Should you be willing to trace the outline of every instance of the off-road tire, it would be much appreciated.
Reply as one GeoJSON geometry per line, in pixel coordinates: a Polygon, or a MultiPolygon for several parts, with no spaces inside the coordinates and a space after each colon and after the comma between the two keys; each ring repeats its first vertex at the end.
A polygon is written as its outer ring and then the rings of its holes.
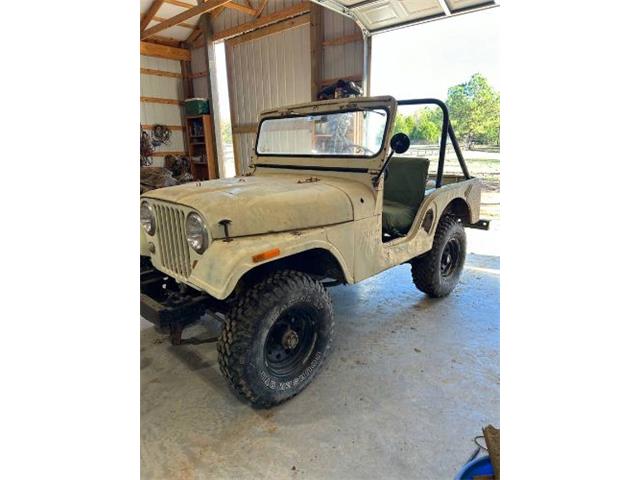
{"type": "Polygon", "coordinates": [[[431,297],[439,298],[449,295],[458,283],[463,268],[466,255],[466,235],[463,225],[456,217],[448,215],[442,218],[437,228],[431,250],[424,255],[411,261],[413,282],[417,288],[431,297]],[[459,249],[456,265],[451,269],[448,275],[444,275],[442,270],[443,254],[448,244],[450,250],[456,242],[459,249]]]}
{"type": "MultiPolygon", "coordinates": [[[[283,270],[271,274],[248,289],[234,301],[224,323],[223,329],[217,345],[220,370],[234,393],[240,398],[249,401],[255,408],[269,408],[293,397],[303,390],[313,379],[321,368],[330,349],[333,337],[334,321],[332,302],[324,286],[306,274],[290,270],[283,270]],[[274,365],[268,361],[274,338],[286,338],[273,333],[275,329],[282,328],[283,319],[293,323],[294,327],[299,322],[313,325],[314,339],[311,347],[303,346],[303,338],[309,338],[308,334],[300,334],[300,344],[289,352],[295,352],[295,348],[309,348],[299,362],[293,354],[289,359],[300,371],[290,374],[280,372],[274,373],[274,365]]],[[[277,345],[284,352],[285,347],[277,345]]]]}

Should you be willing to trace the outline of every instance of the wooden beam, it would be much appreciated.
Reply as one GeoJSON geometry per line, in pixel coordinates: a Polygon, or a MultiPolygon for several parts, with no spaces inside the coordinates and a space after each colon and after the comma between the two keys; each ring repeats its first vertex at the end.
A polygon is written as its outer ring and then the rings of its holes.
{"type": "Polygon", "coordinates": [[[202,72],[192,73],[189,77],[193,79],[197,78],[206,77],[208,74],[207,70],[202,72]]]}
{"type": "Polygon", "coordinates": [[[181,41],[170,37],[156,36],[149,38],[145,42],[155,43],[160,45],[164,45],[172,47],[180,47],[180,45],[181,41]]]}
{"type": "Polygon", "coordinates": [[[293,18],[270,25],[233,38],[225,42],[232,46],[279,32],[304,25],[310,22],[310,14],[305,14],[293,18]]]}
{"type": "Polygon", "coordinates": [[[163,77],[182,78],[182,74],[180,73],[173,72],[146,68],[140,68],[140,73],[146,75],[151,75],[163,77]]]}
{"type": "Polygon", "coordinates": [[[140,98],[140,102],[147,103],[169,104],[176,105],[182,105],[185,103],[181,101],[176,99],[172,99],[155,97],[145,97],[141,96],[140,98]]]}
{"type": "Polygon", "coordinates": [[[225,8],[218,8],[220,9],[216,9],[211,12],[210,13],[211,18],[214,20],[222,14],[225,10],[225,8]]]}
{"type": "Polygon", "coordinates": [[[309,13],[310,9],[310,5],[308,0],[287,9],[281,10],[257,19],[253,21],[245,23],[213,34],[213,41],[217,41],[246,33],[289,18],[304,14],[309,13]]]}
{"type": "Polygon", "coordinates": [[[187,9],[191,8],[196,5],[192,3],[188,3],[178,0],[165,0],[165,3],[168,3],[177,6],[187,9]]]}
{"type": "MultiPolygon", "coordinates": [[[[197,27],[195,24],[191,24],[184,22],[176,25],[174,26],[185,28],[191,30],[195,29],[197,27]]],[[[154,15],[153,21],[162,22],[167,21],[167,19],[163,17],[155,16],[154,15]]]]}
{"type": "Polygon", "coordinates": [[[349,43],[360,42],[363,40],[362,33],[357,33],[355,34],[349,35],[328,40],[323,41],[322,44],[324,46],[335,46],[347,44],[349,43]]]}
{"type": "Polygon", "coordinates": [[[233,2],[231,2],[227,4],[226,3],[225,8],[228,8],[236,10],[253,16],[257,16],[257,10],[245,5],[238,4],[233,2]]]}
{"type": "MultiPolygon", "coordinates": [[[[176,131],[180,130],[184,130],[186,128],[182,125],[163,125],[166,127],[170,130],[176,131]]],[[[152,130],[155,124],[143,124],[142,127],[145,130],[152,130]]]]}
{"type": "MultiPolygon", "coordinates": [[[[194,30],[185,41],[186,43],[191,44],[202,34],[202,32],[199,28],[194,29],[194,30]]],[[[214,10],[217,11],[219,10],[214,10]]]]}
{"type": "Polygon", "coordinates": [[[257,17],[260,17],[266,6],[268,0],[262,0],[262,2],[258,8],[257,9],[257,17]]]}
{"type": "Polygon", "coordinates": [[[191,60],[191,54],[189,50],[146,42],[140,42],[140,53],[144,55],[177,60],[191,60]]]}
{"type": "Polygon", "coordinates": [[[320,84],[322,79],[323,61],[323,7],[314,3],[311,5],[310,18],[310,71],[311,75],[310,90],[310,100],[315,101],[321,88],[320,84]]]}
{"type": "Polygon", "coordinates": [[[202,14],[209,12],[230,2],[232,0],[212,0],[195,6],[179,14],[143,31],[141,35],[141,39],[145,39],[166,29],[184,22],[189,19],[202,14]]]}
{"type": "Polygon", "coordinates": [[[150,7],[144,15],[141,20],[140,26],[140,30],[142,33],[153,18],[164,2],[164,0],[154,0],[150,7]]]}

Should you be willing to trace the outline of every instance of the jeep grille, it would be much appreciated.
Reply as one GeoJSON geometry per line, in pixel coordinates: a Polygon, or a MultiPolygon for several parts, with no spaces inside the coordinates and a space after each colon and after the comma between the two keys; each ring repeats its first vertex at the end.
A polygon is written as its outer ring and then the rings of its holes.
{"type": "Polygon", "coordinates": [[[191,273],[189,250],[186,240],[185,223],[185,214],[180,210],[171,206],[157,204],[153,204],[157,225],[157,232],[159,247],[159,255],[162,266],[173,273],[178,277],[184,280],[188,278],[191,273]]]}

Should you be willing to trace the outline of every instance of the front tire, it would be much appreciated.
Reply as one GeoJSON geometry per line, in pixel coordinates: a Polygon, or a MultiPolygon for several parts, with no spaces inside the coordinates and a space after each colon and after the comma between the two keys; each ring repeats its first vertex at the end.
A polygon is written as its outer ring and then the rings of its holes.
{"type": "Polygon", "coordinates": [[[225,321],[223,330],[218,343],[218,359],[221,372],[234,392],[257,408],[268,408],[291,398],[303,390],[317,374],[323,364],[332,343],[334,323],[332,303],[324,286],[306,274],[295,271],[285,270],[273,273],[249,289],[235,301],[225,321]]]}
{"type": "Polygon", "coordinates": [[[449,295],[457,284],[464,266],[466,254],[466,236],[463,224],[454,216],[445,216],[439,223],[431,250],[421,257],[412,260],[412,277],[417,288],[431,297],[443,297],[449,295]]]}

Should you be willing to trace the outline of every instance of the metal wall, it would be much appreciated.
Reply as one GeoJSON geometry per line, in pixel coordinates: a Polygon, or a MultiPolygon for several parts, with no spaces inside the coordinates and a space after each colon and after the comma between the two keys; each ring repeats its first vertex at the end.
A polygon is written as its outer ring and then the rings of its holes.
{"type": "MultiPolygon", "coordinates": [[[[311,101],[310,25],[307,24],[245,42],[233,41],[227,44],[227,63],[236,168],[238,174],[246,172],[255,143],[255,126],[260,112],[270,108],[311,101]]],[[[322,73],[323,80],[362,76],[363,66],[363,41],[357,41],[338,45],[327,45],[323,46],[322,73]]],[[[323,40],[332,40],[360,33],[359,28],[352,20],[324,8],[323,17],[323,40]]],[[[219,31],[251,21],[251,17],[235,10],[227,9],[214,21],[214,31],[219,31]]],[[[286,9],[303,2],[295,0],[273,0],[268,3],[263,15],[286,9]]]]}
{"type": "Polygon", "coordinates": [[[255,140],[255,133],[245,131],[256,124],[260,112],[270,108],[310,101],[311,96],[310,49],[310,26],[306,24],[301,26],[256,39],[227,46],[227,65],[229,81],[231,112],[237,173],[245,172],[249,163],[255,140]]]}
{"type": "MultiPolygon", "coordinates": [[[[325,45],[323,48],[323,80],[357,76],[362,77],[364,61],[363,42],[359,41],[340,45],[325,45]]],[[[339,38],[361,33],[360,29],[351,19],[339,14],[325,8],[323,18],[323,22],[324,40],[333,40],[339,38]]]]}
{"type": "MultiPolygon", "coordinates": [[[[221,14],[214,20],[213,25],[214,32],[218,32],[254,20],[252,16],[234,9],[225,8],[222,14],[221,14]]],[[[286,9],[298,4],[303,3],[303,0],[269,0],[266,5],[261,16],[263,17],[272,13],[286,9]]],[[[252,2],[257,6],[261,2],[252,2]]]]}
{"type": "MultiPolygon", "coordinates": [[[[196,74],[206,71],[206,53],[204,47],[199,47],[191,50],[191,73],[196,74]]],[[[194,97],[204,98],[208,98],[208,94],[207,77],[199,77],[193,79],[193,93],[194,97]]]]}
{"type": "MultiPolygon", "coordinates": [[[[140,79],[141,97],[152,97],[179,100],[183,99],[181,78],[168,77],[141,73],[140,79]]],[[[182,125],[180,105],[140,102],[140,107],[140,123],[144,125],[162,124],[167,125],[182,125]]],[[[140,55],[140,67],[144,68],[177,73],[181,73],[180,62],[178,61],[140,55]]],[[[156,148],[156,152],[171,151],[184,151],[185,147],[182,132],[178,130],[172,130],[171,142],[167,145],[162,145],[156,148]]],[[[153,157],[154,166],[164,166],[163,156],[153,157]]]]}

